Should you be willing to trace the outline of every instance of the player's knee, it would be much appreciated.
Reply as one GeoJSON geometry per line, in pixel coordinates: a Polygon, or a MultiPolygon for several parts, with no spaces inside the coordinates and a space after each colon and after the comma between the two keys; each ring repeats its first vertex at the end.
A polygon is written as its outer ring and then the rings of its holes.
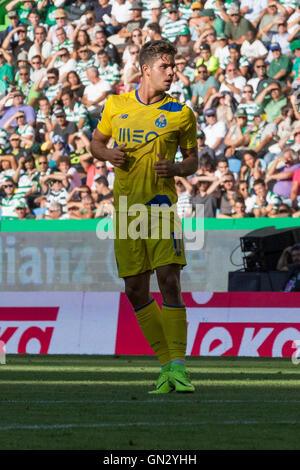
{"type": "Polygon", "coordinates": [[[178,303],[178,300],[179,302],[181,296],[180,291],[180,284],[177,276],[173,273],[166,273],[168,274],[162,276],[160,280],[161,293],[162,293],[165,302],[170,303],[178,303]]]}

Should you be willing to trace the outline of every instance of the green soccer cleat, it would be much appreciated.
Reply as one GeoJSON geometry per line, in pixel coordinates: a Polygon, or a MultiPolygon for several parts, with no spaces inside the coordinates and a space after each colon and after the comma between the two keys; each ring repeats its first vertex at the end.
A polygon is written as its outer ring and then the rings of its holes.
{"type": "Polygon", "coordinates": [[[174,387],[175,391],[183,393],[188,392],[193,392],[195,391],[195,387],[191,384],[189,377],[189,373],[188,372],[183,364],[173,363],[170,370],[169,375],[169,384],[174,387]]]}
{"type": "Polygon", "coordinates": [[[165,372],[161,372],[157,381],[155,390],[147,392],[150,394],[165,394],[173,391],[174,390],[174,386],[169,382],[169,371],[163,371],[165,372]]]}

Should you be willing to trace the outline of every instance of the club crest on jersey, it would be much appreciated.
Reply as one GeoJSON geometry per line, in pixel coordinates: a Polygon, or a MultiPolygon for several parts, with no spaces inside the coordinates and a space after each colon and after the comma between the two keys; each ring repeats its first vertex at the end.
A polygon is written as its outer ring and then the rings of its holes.
{"type": "Polygon", "coordinates": [[[126,119],[128,116],[128,114],[121,114],[120,118],[122,119],[126,119]]]}
{"type": "Polygon", "coordinates": [[[155,121],[155,125],[160,128],[164,128],[167,124],[166,116],[164,114],[160,114],[160,115],[155,121]]]}

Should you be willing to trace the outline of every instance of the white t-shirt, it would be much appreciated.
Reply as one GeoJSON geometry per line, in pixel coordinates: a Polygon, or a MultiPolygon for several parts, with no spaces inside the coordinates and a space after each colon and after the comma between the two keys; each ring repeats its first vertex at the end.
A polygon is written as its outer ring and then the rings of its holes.
{"type": "MultiPolygon", "coordinates": [[[[51,42],[47,41],[44,41],[41,48],[41,54],[43,57],[43,58],[47,59],[51,56],[52,50],[52,46],[51,42]]],[[[28,60],[30,61],[37,53],[36,45],[34,43],[30,48],[28,52],[28,60]]]]}
{"type": "MultiPolygon", "coordinates": [[[[227,76],[226,79],[226,81],[230,84],[237,88],[241,90],[241,93],[234,93],[234,96],[237,102],[239,103],[241,100],[242,96],[242,92],[246,84],[246,79],[242,76],[238,76],[231,79],[230,80],[227,76]]],[[[219,90],[220,94],[223,91],[231,91],[227,85],[223,82],[219,90]]]]}
{"type": "Polygon", "coordinates": [[[131,14],[130,7],[131,9],[131,2],[127,0],[124,4],[120,4],[116,1],[113,2],[113,4],[111,12],[111,17],[115,17],[116,21],[119,23],[126,23],[130,20],[131,14]]]}
{"type": "MultiPolygon", "coordinates": [[[[89,101],[94,101],[100,98],[102,94],[106,91],[108,91],[107,92],[111,90],[111,86],[108,82],[104,80],[100,80],[99,82],[95,84],[91,84],[85,87],[83,95],[87,95],[86,96],[89,101]]],[[[104,104],[106,100],[106,98],[100,102],[96,105],[90,106],[87,111],[91,111],[96,110],[96,109],[104,104]]]]}
{"type": "Polygon", "coordinates": [[[227,128],[224,122],[222,121],[217,121],[215,124],[206,126],[203,130],[205,134],[205,143],[210,147],[212,147],[216,142],[219,138],[222,138],[222,141],[220,145],[215,150],[215,154],[217,155],[221,153],[223,151],[224,147],[223,141],[225,136],[227,132],[227,128]]]}
{"type": "Polygon", "coordinates": [[[242,56],[244,56],[251,60],[252,59],[261,57],[267,54],[268,54],[268,50],[266,48],[260,40],[256,39],[251,45],[249,41],[245,40],[242,45],[240,51],[242,56]]]}

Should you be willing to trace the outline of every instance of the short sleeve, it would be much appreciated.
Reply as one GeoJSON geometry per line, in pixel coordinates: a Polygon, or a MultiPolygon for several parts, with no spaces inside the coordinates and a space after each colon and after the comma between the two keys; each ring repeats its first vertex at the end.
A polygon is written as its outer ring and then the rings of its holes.
{"type": "Polygon", "coordinates": [[[112,135],[111,114],[112,96],[110,96],[107,101],[105,105],[103,113],[101,119],[97,125],[97,129],[103,134],[107,136],[111,136],[112,135]]]}
{"type": "Polygon", "coordinates": [[[189,149],[197,146],[197,127],[196,120],[195,116],[193,112],[189,107],[185,105],[182,109],[181,114],[181,120],[180,133],[179,144],[181,148],[185,149],[189,149]]]}

